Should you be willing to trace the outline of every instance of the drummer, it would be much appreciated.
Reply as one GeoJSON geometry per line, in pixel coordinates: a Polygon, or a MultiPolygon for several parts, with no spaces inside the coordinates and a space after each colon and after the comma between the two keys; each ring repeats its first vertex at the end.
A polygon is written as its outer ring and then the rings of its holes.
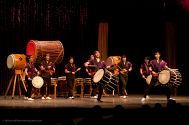
{"type": "MultiPolygon", "coordinates": [[[[147,76],[150,76],[151,74],[151,72],[152,70],[150,66],[149,58],[147,55],[144,59],[144,62],[141,64],[140,69],[140,74],[142,78],[145,82],[144,81],[145,85],[149,85],[149,83],[146,83],[147,79],[148,78],[146,77],[151,78],[147,76]]],[[[146,96],[148,100],[149,96],[149,95],[146,96]]]]}
{"type": "Polygon", "coordinates": [[[27,87],[27,92],[24,93],[25,95],[24,99],[26,99],[30,101],[34,100],[35,99],[31,98],[32,84],[32,79],[37,75],[39,75],[39,71],[35,68],[33,56],[28,55],[26,58],[27,64],[26,62],[25,71],[25,78],[28,88],[27,87]]]}
{"type": "MultiPolygon", "coordinates": [[[[93,65],[94,66],[95,64],[95,69],[94,69],[96,73],[99,69],[107,68],[105,62],[106,61],[101,60],[101,55],[99,51],[97,50],[95,51],[94,52],[94,59],[93,59],[89,61],[89,65],[93,65]]],[[[93,98],[97,98],[98,103],[99,102],[102,102],[101,98],[103,93],[103,85],[101,84],[96,83],[92,83],[92,90],[91,97],[93,98]],[[97,90],[98,88],[98,97],[96,96],[97,90]]]]}
{"type": "Polygon", "coordinates": [[[121,57],[121,60],[118,65],[119,69],[120,69],[119,74],[120,88],[120,97],[125,98],[126,98],[128,94],[127,93],[126,88],[128,81],[128,76],[130,71],[131,73],[132,69],[132,63],[129,61],[128,60],[125,54],[124,53],[121,57]]]}
{"type": "Polygon", "coordinates": [[[55,72],[55,66],[50,60],[50,54],[48,53],[46,53],[44,59],[41,63],[40,66],[41,72],[40,76],[41,75],[44,81],[44,83],[42,87],[41,88],[41,92],[42,98],[40,99],[53,99],[50,97],[49,96],[51,82],[51,78],[52,76],[55,72]],[[46,87],[47,84],[47,89],[46,87]],[[46,97],[45,95],[46,93],[46,97]]]}
{"type": "MultiPolygon", "coordinates": [[[[159,86],[159,82],[158,79],[159,73],[163,70],[167,69],[168,68],[167,63],[168,62],[166,62],[162,59],[160,57],[161,55],[159,51],[156,51],[154,57],[155,55],[155,59],[151,60],[150,62],[150,66],[152,69],[152,79],[148,88],[145,90],[143,98],[142,97],[141,101],[143,104],[146,100],[146,97],[154,86],[159,86]]],[[[165,94],[166,94],[167,100],[175,100],[171,98],[170,99],[171,92],[170,88],[167,86],[168,87],[164,86],[166,87],[161,87],[165,94]]]]}

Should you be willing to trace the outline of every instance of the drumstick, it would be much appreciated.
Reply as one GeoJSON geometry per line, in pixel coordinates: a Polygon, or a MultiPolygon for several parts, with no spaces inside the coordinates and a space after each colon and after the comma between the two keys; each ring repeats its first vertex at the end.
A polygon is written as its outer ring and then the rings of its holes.
{"type": "Polygon", "coordinates": [[[88,67],[97,67],[97,65],[88,65],[88,67]]]}
{"type": "Polygon", "coordinates": [[[75,71],[75,73],[79,71],[80,71],[81,67],[79,68],[75,71]]]}
{"type": "Polygon", "coordinates": [[[56,59],[53,64],[53,66],[55,62],[56,64],[56,62],[59,58],[61,54],[63,51],[62,49],[61,51],[56,59]]]}

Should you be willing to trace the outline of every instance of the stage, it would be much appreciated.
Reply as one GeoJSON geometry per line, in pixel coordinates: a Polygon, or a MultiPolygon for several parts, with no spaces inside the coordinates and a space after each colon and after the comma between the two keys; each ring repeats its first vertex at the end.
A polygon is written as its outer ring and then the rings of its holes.
{"type": "MultiPolygon", "coordinates": [[[[76,97],[75,99],[71,99],[62,97],[57,97],[50,100],[43,100],[37,97],[32,101],[25,100],[23,97],[18,96],[14,96],[14,99],[10,96],[5,97],[3,96],[0,97],[1,119],[2,124],[38,124],[68,125],[73,124],[77,125],[88,124],[121,124],[121,122],[125,122],[140,123],[140,120],[144,119],[143,120],[151,118],[153,120],[157,120],[156,123],[167,122],[172,123],[176,122],[183,123],[189,120],[185,118],[185,114],[189,112],[189,96],[172,96],[177,101],[167,101],[164,95],[150,95],[150,99],[143,103],[141,101],[142,95],[129,94],[127,98],[122,98],[116,95],[114,96],[110,95],[101,97],[103,102],[99,103],[95,99],[88,97],[76,97]]],[[[151,124],[149,122],[144,124],[151,124]]]]}

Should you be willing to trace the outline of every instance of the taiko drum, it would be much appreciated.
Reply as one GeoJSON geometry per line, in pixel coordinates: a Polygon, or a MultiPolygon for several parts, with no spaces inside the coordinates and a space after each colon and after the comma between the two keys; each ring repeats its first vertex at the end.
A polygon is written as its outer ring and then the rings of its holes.
{"type": "Polygon", "coordinates": [[[26,56],[23,54],[10,54],[7,58],[7,67],[10,69],[24,69],[26,64],[26,56]]]}
{"type": "Polygon", "coordinates": [[[26,54],[28,55],[32,55],[34,57],[34,61],[40,63],[43,59],[43,58],[48,52],[50,55],[50,61],[54,63],[60,63],[62,60],[64,56],[64,49],[63,45],[60,41],[56,40],[58,41],[42,41],[34,40],[30,40],[27,45],[26,50],[26,54]]]}

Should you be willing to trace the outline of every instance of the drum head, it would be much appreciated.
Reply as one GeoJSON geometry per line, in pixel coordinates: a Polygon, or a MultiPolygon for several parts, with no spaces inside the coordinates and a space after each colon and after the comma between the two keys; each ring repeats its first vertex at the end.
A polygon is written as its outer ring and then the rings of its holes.
{"type": "Polygon", "coordinates": [[[41,88],[44,82],[42,78],[43,77],[37,76],[35,76],[32,80],[32,85],[36,88],[41,88]]]}
{"type": "Polygon", "coordinates": [[[95,74],[93,78],[93,81],[94,83],[98,83],[102,78],[104,74],[104,70],[103,69],[99,69],[95,74]]]}
{"type": "Polygon", "coordinates": [[[7,67],[10,69],[14,67],[15,63],[15,59],[13,54],[12,54],[8,56],[7,59],[7,67]]]}
{"type": "Polygon", "coordinates": [[[114,63],[113,58],[112,57],[108,57],[106,60],[106,65],[109,66],[113,65],[114,63]]]}
{"type": "Polygon", "coordinates": [[[26,55],[32,55],[34,59],[35,60],[36,60],[37,50],[37,46],[35,42],[36,41],[30,40],[27,45],[26,50],[26,55]]]}
{"type": "Polygon", "coordinates": [[[146,83],[149,85],[151,81],[152,77],[152,75],[148,75],[146,79],[146,83]]]}
{"type": "Polygon", "coordinates": [[[60,76],[62,77],[58,77],[58,81],[62,80],[66,80],[66,76],[60,76]]]}
{"type": "Polygon", "coordinates": [[[158,78],[159,82],[162,84],[167,84],[169,81],[171,76],[170,71],[166,70],[164,70],[160,72],[158,78]]]}

